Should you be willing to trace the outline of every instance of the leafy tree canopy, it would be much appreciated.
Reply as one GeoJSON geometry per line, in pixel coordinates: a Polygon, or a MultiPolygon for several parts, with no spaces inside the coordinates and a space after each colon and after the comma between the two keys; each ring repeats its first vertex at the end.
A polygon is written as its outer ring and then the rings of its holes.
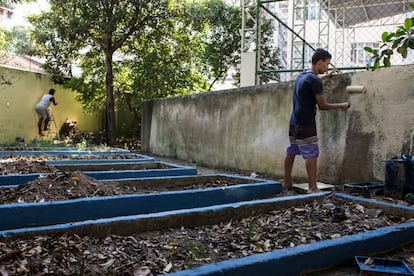
{"type": "MultiPolygon", "coordinates": [[[[146,99],[179,95],[210,90],[217,81],[224,80],[232,70],[237,73],[240,61],[240,44],[241,12],[239,7],[225,5],[222,0],[206,0],[189,3],[184,0],[136,0],[132,1],[120,0],[52,0],[50,12],[31,18],[35,27],[34,36],[40,53],[47,59],[46,68],[55,78],[55,80],[79,92],[78,97],[85,109],[94,110],[100,108],[108,110],[127,109],[134,113],[139,122],[141,101],[146,99]],[[75,74],[74,65],[80,68],[81,75],[75,74]]],[[[266,22],[263,32],[262,48],[269,56],[261,62],[272,68],[278,65],[277,50],[272,47],[270,39],[273,33],[271,22],[266,22]]]]}
{"type": "Polygon", "coordinates": [[[13,27],[13,29],[9,30],[0,29],[0,49],[5,52],[10,53],[26,55],[32,56],[38,54],[34,48],[31,43],[30,34],[30,30],[25,27],[13,27]]]}
{"type": "MultiPolygon", "coordinates": [[[[113,144],[115,140],[114,81],[113,61],[115,53],[119,51],[127,42],[141,36],[146,29],[159,29],[159,21],[168,19],[168,2],[160,0],[130,0],[126,1],[110,0],[50,0],[50,11],[30,20],[36,28],[34,34],[43,54],[47,58],[46,69],[55,76],[56,81],[63,82],[65,77],[72,77],[72,66],[74,61],[81,62],[92,53],[97,54],[105,66],[105,80],[100,80],[105,86],[105,93],[106,127],[109,144],[113,144]]],[[[95,78],[92,76],[85,79],[95,78]]]]}

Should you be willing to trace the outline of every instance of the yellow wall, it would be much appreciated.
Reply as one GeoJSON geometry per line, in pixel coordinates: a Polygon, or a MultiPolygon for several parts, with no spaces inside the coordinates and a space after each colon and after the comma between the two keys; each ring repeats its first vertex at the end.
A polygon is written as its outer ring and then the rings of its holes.
{"type": "Polygon", "coordinates": [[[51,105],[57,128],[56,130],[52,121],[51,125],[52,131],[57,131],[66,119],[74,120],[78,121],[77,130],[97,131],[102,129],[102,114],[88,114],[84,113],[80,103],[75,100],[76,93],[53,83],[48,75],[35,73],[2,67],[0,67],[0,143],[9,143],[14,142],[16,137],[23,137],[26,142],[39,137],[37,130],[37,115],[34,108],[37,103],[43,94],[48,93],[49,89],[53,87],[56,91],[55,96],[58,106],[51,105]],[[5,82],[11,82],[7,85],[5,82]]]}

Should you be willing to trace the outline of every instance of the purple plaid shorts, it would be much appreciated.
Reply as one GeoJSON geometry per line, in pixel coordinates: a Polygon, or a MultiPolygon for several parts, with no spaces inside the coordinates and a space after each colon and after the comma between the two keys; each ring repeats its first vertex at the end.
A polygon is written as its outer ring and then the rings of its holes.
{"type": "Polygon", "coordinates": [[[289,131],[289,136],[290,144],[287,148],[286,153],[289,155],[302,155],[303,159],[312,158],[317,158],[319,155],[318,139],[317,137],[316,126],[290,126],[289,131]]]}

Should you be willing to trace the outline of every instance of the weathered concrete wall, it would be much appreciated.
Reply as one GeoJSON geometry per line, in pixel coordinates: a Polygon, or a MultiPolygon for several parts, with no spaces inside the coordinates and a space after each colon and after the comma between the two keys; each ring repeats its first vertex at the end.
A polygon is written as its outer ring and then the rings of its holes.
{"type": "MultiPolygon", "coordinates": [[[[102,129],[102,118],[101,114],[88,114],[84,113],[80,103],[75,100],[75,93],[71,91],[54,84],[48,75],[0,67],[0,74],[9,84],[1,83],[0,88],[0,143],[13,143],[16,137],[22,137],[27,141],[38,137],[37,128],[37,115],[34,108],[37,103],[43,94],[47,93],[51,87],[56,89],[55,96],[58,102],[57,106],[52,105],[52,109],[58,131],[66,119],[74,120],[78,121],[77,129],[82,130],[94,131],[102,129]]],[[[53,123],[52,130],[55,131],[53,123]]]]}
{"type": "MultiPolygon", "coordinates": [[[[288,125],[291,108],[293,82],[285,83],[192,95],[147,101],[143,105],[142,134],[142,150],[156,154],[174,157],[216,167],[232,168],[283,175],[283,162],[288,141],[288,125]]],[[[352,105],[349,110],[318,111],[317,115],[321,154],[318,163],[318,180],[330,183],[379,180],[384,179],[384,160],[403,153],[408,153],[413,146],[414,124],[414,80],[412,76],[414,66],[405,66],[379,70],[374,72],[362,72],[354,74],[343,74],[325,82],[325,94],[328,102],[350,101],[352,105]],[[345,89],[347,85],[364,85],[368,89],[365,94],[348,94],[345,89]]],[[[294,169],[294,176],[306,177],[303,159],[298,157],[294,169]]]]}
{"type": "Polygon", "coordinates": [[[353,105],[348,118],[348,126],[346,132],[346,141],[344,149],[345,154],[343,159],[340,179],[354,180],[384,179],[384,171],[385,165],[383,161],[404,153],[413,154],[414,134],[414,65],[395,67],[388,69],[383,69],[373,72],[363,72],[353,75],[352,84],[364,85],[367,89],[367,93],[362,95],[354,95],[350,97],[353,105]]]}

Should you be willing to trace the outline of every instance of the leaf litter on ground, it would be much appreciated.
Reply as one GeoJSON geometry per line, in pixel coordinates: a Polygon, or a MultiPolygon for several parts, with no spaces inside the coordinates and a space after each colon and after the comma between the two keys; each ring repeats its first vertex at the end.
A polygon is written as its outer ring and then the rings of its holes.
{"type": "Polygon", "coordinates": [[[267,252],[278,249],[287,248],[328,239],[332,239],[376,229],[381,227],[405,222],[411,220],[403,217],[388,215],[376,208],[370,208],[332,195],[302,206],[296,206],[235,220],[227,221],[218,224],[195,227],[185,227],[138,233],[127,236],[110,235],[105,237],[81,236],[74,234],[36,236],[31,239],[19,239],[0,243],[0,268],[12,275],[21,273],[42,274],[50,273],[67,275],[83,273],[87,274],[124,275],[155,275],[192,268],[205,264],[267,252]],[[338,218],[338,213],[345,214],[338,218]]]}
{"type": "MultiPolygon", "coordinates": [[[[267,214],[229,221],[214,225],[190,228],[166,229],[162,231],[152,231],[126,236],[110,235],[106,237],[79,236],[73,234],[38,236],[32,238],[0,242],[0,275],[39,275],[52,274],[69,275],[78,274],[133,275],[148,276],[177,271],[232,258],[236,258],[328,239],[333,239],[407,221],[403,218],[385,215],[381,209],[368,208],[356,203],[339,200],[335,197],[329,197],[321,201],[316,201],[311,204],[273,211],[267,214]]],[[[41,172],[46,174],[37,180],[39,184],[23,185],[16,190],[11,191],[14,202],[19,201],[27,202],[64,199],[88,196],[111,195],[124,194],[108,184],[108,194],[99,190],[97,181],[79,172],[62,172],[46,166],[46,161],[51,157],[17,157],[1,162],[2,174],[41,172]],[[28,197],[17,194],[19,189],[28,197]],[[57,192],[51,192],[55,187],[57,192]]],[[[408,245],[392,256],[401,256],[414,270],[414,245],[408,245]]],[[[9,196],[1,194],[2,201],[9,196]]]]}

